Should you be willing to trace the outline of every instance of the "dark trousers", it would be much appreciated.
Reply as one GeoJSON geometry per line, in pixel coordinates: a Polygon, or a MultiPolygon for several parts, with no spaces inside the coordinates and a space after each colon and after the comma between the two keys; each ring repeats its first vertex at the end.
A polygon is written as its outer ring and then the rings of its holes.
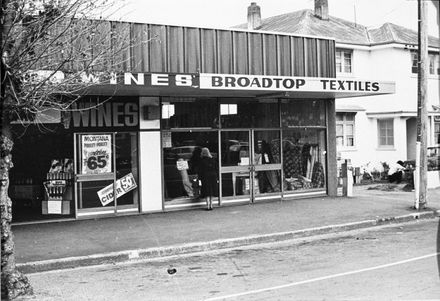
{"type": "Polygon", "coordinates": [[[403,173],[402,171],[400,171],[393,173],[394,174],[388,176],[390,184],[391,183],[396,182],[397,184],[401,183],[402,179],[403,173]]]}

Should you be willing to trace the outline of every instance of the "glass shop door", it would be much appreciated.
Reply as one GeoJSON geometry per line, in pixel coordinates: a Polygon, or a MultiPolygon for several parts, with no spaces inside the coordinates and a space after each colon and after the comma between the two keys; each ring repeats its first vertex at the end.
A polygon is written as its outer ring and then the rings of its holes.
{"type": "Polygon", "coordinates": [[[281,167],[280,144],[280,130],[228,130],[220,132],[221,150],[221,167],[220,171],[221,177],[221,203],[256,202],[254,201],[265,200],[281,197],[281,167]]]}
{"type": "Polygon", "coordinates": [[[251,138],[249,130],[226,130],[220,132],[220,152],[221,156],[220,173],[220,204],[250,202],[252,197],[251,178],[252,161],[250,147],[251,146],[250,142],[251,138]]]}
{"type": "Polygon", "coordinates": [[[279,199],[281,196],[281,155],[280,134],[280,130],[252,130],[252,143],[253,165],[252,169],[253,193],[252,201],[275,199],[279,199]]]}
{"type": "MultiPolygon", "coordinates": [[[[135,169],[128,156],[121,156],[122,151],[118,149],[118,145],[124,144],[123,150],[131,150],[130,143],[130,133],[77,133],[75,137],[75,200],[77,211],[77,217],[83,217],[101,215],[113,215],[117,213],[128,212],[133,211],[138,213],[137,190],[137,168],[135,169]]],[[[137,151],[137,145],[133,148],[137,151]]]]}

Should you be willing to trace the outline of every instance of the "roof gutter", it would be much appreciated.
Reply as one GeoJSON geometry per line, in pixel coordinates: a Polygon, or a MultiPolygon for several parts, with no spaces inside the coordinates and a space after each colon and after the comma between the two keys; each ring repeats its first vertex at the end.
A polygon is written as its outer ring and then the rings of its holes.
{"type": "MultiPolygon", "coordinates": [[[[357,50],[363,50],[368,51],[386,49],[393,48],[406,49],[413,50],[417,50],[417,45],[410,44],[396,43],[398,42],[390,43],[382,43],[367,45],[360,45],[344,43],[340,43],[336,42],[336,48],[345,48],[357,50]]],[[[428,49],[429,51],[438,52],[440,51],[440,47],[429,47],[428,49]]]]}

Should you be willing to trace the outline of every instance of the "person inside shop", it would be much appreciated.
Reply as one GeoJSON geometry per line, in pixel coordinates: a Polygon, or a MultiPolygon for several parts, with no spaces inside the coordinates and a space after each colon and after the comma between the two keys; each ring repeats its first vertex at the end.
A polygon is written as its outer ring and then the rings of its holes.
{"type": "Polygon", "coordinates": [[[396,182],[397,184],[401,183],[402,180],[405,167],[403,161],[400,160],[395,163],[391,163],[389,167],[388,174],[388,178],[390,183],[392,183],[396,182]]]}
{"type": "Polygon", "coordinates": [[[217,163],[213,158],[208,148],[204,147],[201,151],[201,159],[199,165],[199,175],[201,182],[201,197],[205,198],[207,206],[207,210],[213,210],[212,202],[212,198],[217,195],[217,188],[218,190],[217,181],[217,163]]]}
{"type": "Polygon", "coordinates": [[[192,184],[189,179],[188,171],[189,165],[188,167],[188,162],[186,161],[182,158],[178,158],[176,164],[182,180],[183,187],[188,197],[192,198],[194,195],[192,184]]]}

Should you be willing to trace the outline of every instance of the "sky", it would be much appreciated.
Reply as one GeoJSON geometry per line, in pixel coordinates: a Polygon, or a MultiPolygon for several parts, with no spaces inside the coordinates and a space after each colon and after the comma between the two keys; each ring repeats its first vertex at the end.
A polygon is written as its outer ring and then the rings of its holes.
{"type": "MultiPolygon", "coordinates": [[[[235,25],[247,22],[247,8],[250,4],[251,0],[124,0],[124,8],[117,13],[123,20],[135,22],[190,26],[214,28],[228,28],[235,25]]],[[[328,0],[330,15],[371,27],[378,27],[384,23],[389,22],[417,30],[417,0],[328,0]]],[[[263,19],[272,16],[304,9],[313,9],[314,0],[252,0],[260,6],[263,19]]],[[[438,36],[439,29],[438,20],[438,0],[428,0],[428,30],[431,35],[438,36]],[[435,7],[433,1],[437,3],[435,7]]]]}

